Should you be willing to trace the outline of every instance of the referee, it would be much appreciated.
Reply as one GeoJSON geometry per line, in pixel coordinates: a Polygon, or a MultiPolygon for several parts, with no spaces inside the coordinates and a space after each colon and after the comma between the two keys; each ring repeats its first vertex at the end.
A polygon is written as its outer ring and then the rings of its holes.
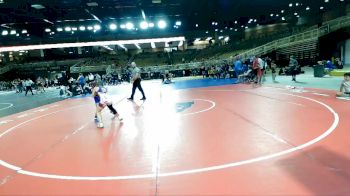
{"type": "Polygon", "coordinates": [[[139,100],[146,100],[146,97],[142,88],[141,83],[140,69],[137,67],[135,62],[133,62],[131,63],[132,71],[132,79],[131,79],[133,84],[131,97],[127,99],[131,101],[135,100],[134,99],[134,96],[136,88],[138,88],[142,94],[144,96],[139,100]]]}

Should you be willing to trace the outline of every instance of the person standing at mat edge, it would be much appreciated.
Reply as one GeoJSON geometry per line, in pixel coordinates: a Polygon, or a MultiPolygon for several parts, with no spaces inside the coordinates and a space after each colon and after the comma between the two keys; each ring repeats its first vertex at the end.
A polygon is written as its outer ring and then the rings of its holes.
{"type": "Polygon", "coordinates": [[[26,97],[29,90],[30,90],[33,96],[34,94],[32,90],[32,86],[34,83],[29,77],[24,83],[24,85],[26,89],[25,95],[26,97]]]}
{"type": "Polygon", "coordinates": [[[146,100],[146,97],[142,88],[141,84],[141,80],[140,69],[137,67],[135,62],[133,62],[131,63],[132,71],[132,77],[131,81],[133,85],[132,89],[132,93],[130,97],[130,98],[127,99],[132,101],[134,100],[134,96],[136,88],[138,88],[142,94],[143,97],[139,100],[146,100]]]}

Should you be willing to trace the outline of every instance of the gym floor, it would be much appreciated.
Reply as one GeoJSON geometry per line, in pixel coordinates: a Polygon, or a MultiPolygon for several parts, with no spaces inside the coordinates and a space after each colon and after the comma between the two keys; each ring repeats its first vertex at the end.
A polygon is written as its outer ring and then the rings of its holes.
{"type": "Polygon", "coordinates": [[[92,97],[81,97],[62,100],[54,93],[41,101],[41,95],[28,96],[9,94],[1,94],[0,117],[0,195],[350,195],[350,141],[349,136],[350,100],[341,100],[334,97],[335,91],[316,88],[294,89],[276,85],[266,85],[259,87],[243,84],[235,84],[234,80],[204,80],[177,81],[174,85],[160,85],[158,81],[144,81],[143,85],[147,98],[145,102],[137,100],[142,97],[138,92],[134,102],[127,101],[131,88],[130,84],[108,88],[116,108],[123,117],[123,122],[111,119],[112,115],[106,109],[103,113],[105,129],[97,128],[93,118],[95,109],[92,97]],[[22,107],[24,100],[27,104],[22,107]]]}

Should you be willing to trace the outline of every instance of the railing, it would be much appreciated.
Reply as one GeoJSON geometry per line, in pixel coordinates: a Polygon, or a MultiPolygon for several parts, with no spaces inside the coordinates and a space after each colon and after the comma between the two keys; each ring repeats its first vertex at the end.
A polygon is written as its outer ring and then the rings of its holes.
{"type": "Polygon", "coordinates": [[[308,41],[315,40],[322,36],[348,26],[350,26],[350,16],[346,16],[344,17],[339,18],[324,23],[322,27],[311,30],[301,33],[284,38],[273,41],[240,54],[239,56],[244,57],[248,57],[256,55],[262,55],[278,49],[284,47],[293,45],[308,41]]]}

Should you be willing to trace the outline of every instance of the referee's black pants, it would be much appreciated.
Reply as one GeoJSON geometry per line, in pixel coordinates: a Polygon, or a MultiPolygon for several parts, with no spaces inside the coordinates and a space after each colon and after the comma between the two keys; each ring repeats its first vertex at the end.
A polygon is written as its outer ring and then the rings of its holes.
{"type": "Polygon", "coordinates": [[[144,100],[146,98],[143,90],[141,84],[141,79],[139,78],[137,79],[133,82],[133,84],[132,93],[130,98],[133,99],[134,97],[135,92],[136,88],[138,88],[142,94],[144,100]]]}

